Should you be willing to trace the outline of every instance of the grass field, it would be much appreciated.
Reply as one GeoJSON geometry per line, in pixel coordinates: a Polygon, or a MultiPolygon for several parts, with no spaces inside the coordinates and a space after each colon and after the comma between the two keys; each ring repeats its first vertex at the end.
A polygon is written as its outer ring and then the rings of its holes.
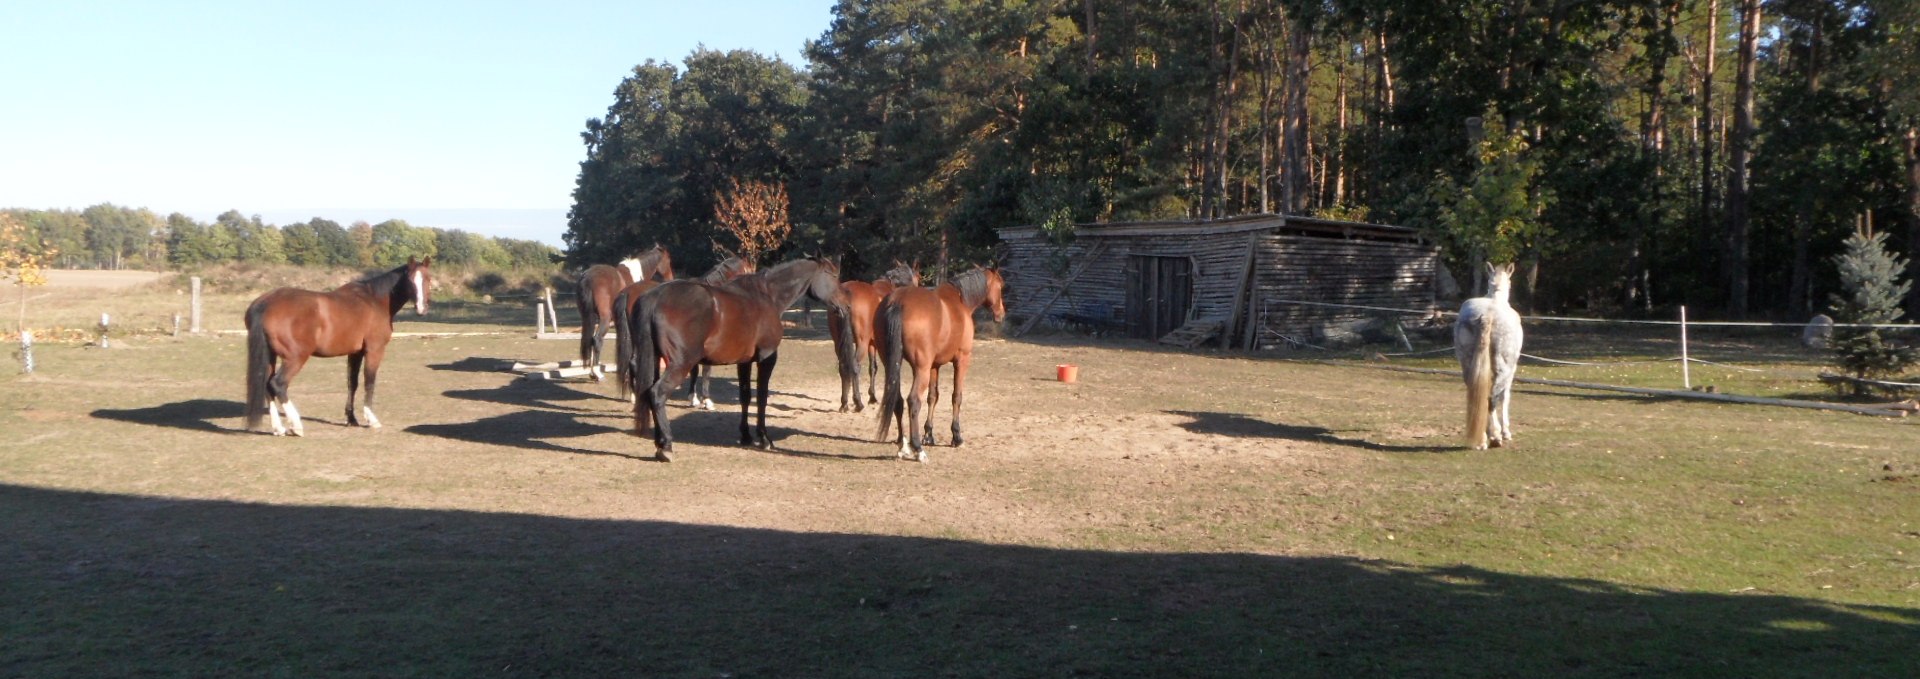
{"type": "MultiPolygon", "coordinates": [[[[36,348],[39,371],[0,379],[0,675],[783,676],[1920,676],[1920,453],[1915,420],[1532,387],[1515,395],[1516,447],[1461,451],[1458,379],[1265,356],[1173,352],[1142,343],[1059,337],[981,343],[965,397],[966,448],[947,448],[947,408],[936,411],[941,444],[926,465],[895,461],[868,414],[840,413],[829,347],[814,330],[794,330],[773,379],[774,452],[735,448],[732,370],[717,370],[718,413],[673,408],[677,461],[657,464],[608,384],[517,380],[503,369],[514,360],[572,358],[573,343],[527,339],[524,305],[446,299],[424,320],[403,312],[400,331],[514,332],[395,340],[379,383],[380,431],[343,427],[343,362],[316,359],[293,386],[309,436],[285,439],[241,431],[241,337],[131,334],[104,351],[61,339],[36,348]],[[1081,365],[1079,384],[1052,381],[1060,362],[1081,365]]],[[[1700,367],[1694,379],[1744,393],[1821,397],[1816,360],[1775,337],[1704,337],[1705,352],[1743,369],[1700,367]]],[[[110,301],[138,306],[115,316],[163,315],[172,291],[153,287],[110,298],[97,291],[56,291],[29,309],[84,320],[110,301]]],[[[1541,335],[1534,346],[1557,357],[1613,360],[1661,355],[1657,340],[1541,335]]],[[[1523,367],[1523,375],[1672,387],[1673,365],[1523,367]]],[[[237,327],[244,294],[209,300],[212,328],[237,327]]],[[[1391,364],[1445,367],[1438,356],[1391,364]]]]}

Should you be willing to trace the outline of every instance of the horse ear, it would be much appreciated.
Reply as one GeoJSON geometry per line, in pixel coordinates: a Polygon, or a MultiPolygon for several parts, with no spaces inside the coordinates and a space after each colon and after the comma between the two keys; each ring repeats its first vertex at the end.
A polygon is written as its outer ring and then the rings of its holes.
{"type": "Polygon", "coordinates": [[[431,265],[432,257],[428,256],[421,261],[420,266],[427,267],[431,265]]]}
{"type": "Polygon", "coordinates": [[[414,266],[418,265],[418,261],[416,256],[410,255],[407,264],[410,266],[414,266]]]}

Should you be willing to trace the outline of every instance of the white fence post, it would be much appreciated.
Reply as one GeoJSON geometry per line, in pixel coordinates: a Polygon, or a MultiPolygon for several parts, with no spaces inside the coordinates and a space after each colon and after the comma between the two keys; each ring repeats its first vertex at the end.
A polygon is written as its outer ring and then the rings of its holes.
{"type": "Polygon", "coordinates": [[[104,349],[109,347],[109,342],[108,337],[110,325],[110,321],[108,313],[104,312],[101,315],[98,329],[99,334],[98,347],[104,349]]]}
{"type": "Polygon", "coordinates": [[[1683,387],[1691,391],[1690,372],[1690,360],[1688,350],[1687,330],[1686,307],[1682,304],[1679,308],[1680,332],[1680,344],[1683,379],[1683,387]]]}
{"type": "Polygon", "coordinates": [[[21,356],[23,364],[23,373],[31,374],[34,370],[34,361],[32,353],[33,341],[33,336],[31,331],[27,330],[23,330],[21,334],[21,356]]]}
{"type": "Polygon", "coordinates": [[[195,275],[191,280],[190,332],[198,334],[203,331],[202,320],[202,279],[195,275]]]}

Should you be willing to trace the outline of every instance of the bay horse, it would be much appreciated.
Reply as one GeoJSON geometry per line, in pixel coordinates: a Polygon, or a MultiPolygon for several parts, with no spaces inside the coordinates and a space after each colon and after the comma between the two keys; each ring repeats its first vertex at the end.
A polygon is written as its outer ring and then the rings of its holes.
{"type": "Polygon", "coordinates": [[[270,415],[273,435],[304,436],[303,422],[289,395],[290,383],[310,357],[347,357],[347,386],[346,419],[349,426],[360,426],[353,407],[363,367],[366,391],[363,408],[367,428],[381,427],[373,411],[377,374],[393,330],[393,318],[410,302],[419,316],[428,313],[431,256],[421,261],[410,257],[407,265],[341,286],[327,293],[293,288],[279,288],[261,295],[250,304],[243,319],[248,333],[245,418],[247,430],[257,431],[264,415],[270,415]],[[281,422],[283,409],[289,423],[281,422]]]}
{"type": "Polygon", "coordinates": [[[783,331],[780,314],[803,295],[833,308],[844,309],[844,297],[838,286],[838,265],[822,257],[795,260],[718,285],[689,281],[667,282],[640,297],[628,322],[619,332],[631,334],[635,349],[621,369],[636,399],[634,414],[637,436],[653,430],[657,460],[670,462],[673,442],[666,410],[666,398],[695,365],[737,365],[741,408],[740,443],[767,449],[773,448],[764,423],[770,376],[776,364],[783,331]],[[754,430],[748,429],[749,387],[757,389],[757,419],[754,430]],[[750,379],[757,364],[758,384],[750,379]]]}
{"type": "Polygon", "coordinates": [[[1523,341],[1523,333],[1520,315],[1508,304],[1513,263],[1495,265],[1488,263],[1488,296],[1464,301],[1454,326],[1455,351],[1467,389],[1467,441],[1470,448],[1477,450],[1503,446],[1514,438],[1509,415],[1511,390],[1523,341]]]}
{"type": "Polygon", "coordinates": [[[878,381],[880,346],[874,340],[873,326],[876,312],[881,301],[897,287],[918,285],[917,267],[896,259],[893,268],[874,281],[847,281],[840,284],[848,299],[848,314],[846,318],[834,311],[828,313],[828,326],[836,348],[836,356],[853,355],[854,363],[841,365],[841,400],[839,412],[861,412],[866,404],[879,402],[874,393],[878,381]],[[859,397],[859,357],[865,357],[867,365],[868,393],[865,403],[859,397]],[[838,345],[844,341],[841,325],[851,323],[850,339],[855,348],[851,353],[838,345]]]}
{"type": "Polygon", "coordinates": [[[625,259],[615,265],[596,264],[587,268],[579,278],[576,293],[576,301],[582,324],[580,351],[581,360],[596,383],[604,379],[601,361],[604,338],[612,317],[613,299],[626,287],[640,281],[668,281],[674,279],[670,253],[657,243],[652,248],[625,259]]]}
{"type": "MultiPolygon", "coordinates": [[[[647,280],[628,285],[615,299],[613,305],[613,324],[615,328],[625,328],[641,295],[660,285],[661,281],[647,280]]],[[[755,273],[756,267],[753,262],[737,256],[731,256],[717,264],[709,272],[694,280],[711,285],[724,283],[744,275],[755,273]]],[[[698,367],[698,377],[689,383],[690,407],[715,410],[710,395],[710,378],[711,366],[703,365],[698,367]]],[[[617,336],[615,365],[624,367],[634,351],[630,335],[621,331],[617,336]]],[[[621,397],[631,402],[634,398],[625,379],[615,381],[621,397]]]]}
{"type": "Polygon", "coordinates": [[[1005,322],[1004,280],[997,268],[978,266],[934,288],[905,287],[894,290],[880,305],[876,327],[878,338],[885,348],[886,378],[885,397],[881,400],[877,440],[884,441],[890,426],[897,424],[900,431],[898,457],[926,462],[925,446],[933,442],[930,403],[937,403],[938,368],[951,363],[954,367],[952,402],[952,446],[959,447],[963,443],[960,414],[965,375],[970,365],[974,332],[973,312],[984,304],[988,306],[996,322],[1005,322]],[[904,405],[901,392],[901,363],[904,359],[913,369],[913,387],[904,405]]]}

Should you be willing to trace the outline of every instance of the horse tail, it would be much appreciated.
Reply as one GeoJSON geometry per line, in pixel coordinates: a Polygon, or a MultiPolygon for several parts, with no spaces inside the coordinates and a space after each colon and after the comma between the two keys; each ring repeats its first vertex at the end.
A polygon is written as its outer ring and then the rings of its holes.
{"type": "Polygon", "coordinates": [[[582,327],[580,349],[580,357],[584,366],[590,370],[595,367],[590,364],[598,358],[594,356],[595,332],[602,322],[593,299],[593,288],[589,275],[583,274],[579,279],[576,292],[577,308],[581,318],[582,327]]]}
{"type": "MultiPolygon", "coordinates": [[[[639,299],[638,307],[618,330],[623,351],[620,380],[630,394],[634,395],[636,434],[645,435],[653,426],[652,420],[655,395],[652,390],[660,378],[660,367],[657,357],[657,339],[655,335],[655,317],[657,313],[659,297],[655,295],[644,295],[639,299]]],[[[626,305],[620,303],[615,310],[616,317],[627,314],[626,305]]]]}
{"type": "Polygon", "coordinates": [[[268,408],[268,400],[271,396],[270,373],[275,357],[263,320],[265,306],[257,303],[249,307],[246,316],[246,322],[248,327],[245,418],[247,430],[255,430],[259,428],[268,408]]]}
{"type": "MultiPolygon", "coordinates": [[[[627,329],[630,319],[629,299],[626,290],[622,290],[615,298],[612,311],[613,325],[616,332],[616,354],[614,363],[622,371],[629,370],[628,365],[635,349],[631,335],[627,329]]],[[[626,400],[633,392],[628,382],[624,377],[615,380],[619,397],[626,400]]]]}
{"type": "MultiPolygon", "coordinates": [[[[879,409],[878,430],[874,439],[884,442],[890,426],[900,414],[904,406],[901,387],[901,368],[904,352],[904,337],[903,306],[896,304],[883,303],[880,308],[880,323],[884,324],[885,338],[884,350],[885,388],[879,409]]],[[[902,436],[908,434],[902,424],[902,436]]]]}
{"type": "Polygon", "coordinates": [[[848,304],[844,306],[835,304],[829,307],[829,326],[833,333],[833,339],[843,381],[850,379],[854,380],[856,392],[859,373],[858,357],[861,349],[857,344],[857,334],[854,324],[852,304],[848,304]],[[836,328],[833,319],[837,316],[840,320],[836,328]]]}
{"type": "Polygon", "coordinates": [[[1489,419],[1493,376],[1491,349],[1491,337],[1494,325],[1493,318],[1479,318],[1480,325],[1474,339],[1471,354],[1463,366],[1467,392],[1467,440],[1471,448],[1478,450],[1487,448],[1487,427],[1489,419]]]}

